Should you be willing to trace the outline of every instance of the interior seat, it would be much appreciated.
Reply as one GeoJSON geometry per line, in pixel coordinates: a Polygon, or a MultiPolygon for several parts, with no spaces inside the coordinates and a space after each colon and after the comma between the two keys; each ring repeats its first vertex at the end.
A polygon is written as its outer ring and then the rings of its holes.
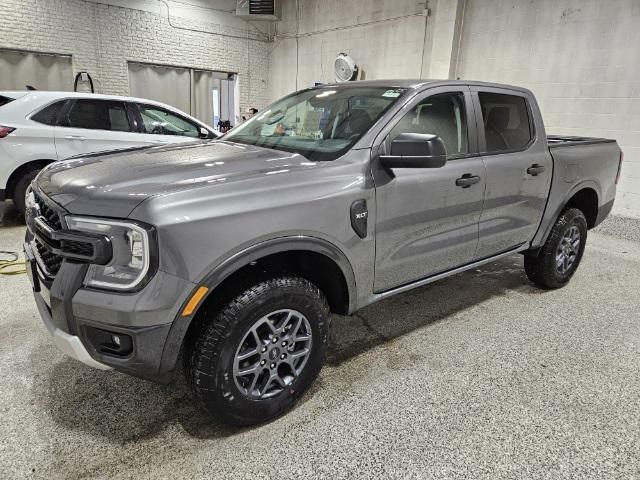
{"type": "Polygon", "coordinates": [[[360,136],[364,134],[371,125],[372,121],[366,110],[362,109],[354,109],[349,112],[348,117],[341,122],[340,122],[335,131],[334,138],[339,138],[348,139],[354,136],[360,136]]]}
{"type": "Polygon", "coordinates": [[[510,113],[508,107],[493,107],[490,111],[485,126],[486,150],[491,151],[507,150],[511,149],[510,143],[507,138],[509,119],[510,121],[510,113]]]}
{"type": "Polygon", "coordinates": [[[429,104],[425,104],[421,109],[419,115],[419,123],[423,133],[428,134],[436,135],[441,138],[446,148],[447,154],[454,154],[458,153],[458,129],[454,106],[450,98],[433,98],[429,104]]]}

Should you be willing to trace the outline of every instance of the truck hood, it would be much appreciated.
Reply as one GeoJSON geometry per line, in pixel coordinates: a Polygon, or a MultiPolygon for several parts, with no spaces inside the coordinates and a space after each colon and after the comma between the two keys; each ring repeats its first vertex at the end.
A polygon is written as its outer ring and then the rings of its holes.
{"type": "Polygon", "coordinates": [[[290,171],[316,167],[316,163],[309,161],[299,154],[283,152],[265,148],[222,141],[199,142],[142,149],[133,151],[81,157],[53,163],[37,176],[37,188],[47,196],[73,214],[126,218],[141,202],[150,197],[183,190],[209,186],[223,180],[225,184],[257,176],[267,176],[272,172],[290,171]]]}

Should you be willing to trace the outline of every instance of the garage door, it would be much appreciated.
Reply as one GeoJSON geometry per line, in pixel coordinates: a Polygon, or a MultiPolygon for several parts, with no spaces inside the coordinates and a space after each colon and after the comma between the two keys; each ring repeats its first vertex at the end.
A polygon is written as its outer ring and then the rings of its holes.
{"type": "Polygon", "coordinates": [[[24,90],[28,84],[39,90],[68,91],[73,91],[73,79],[72,60],[71,56],[4,50],[0,50],[0,90],[24,90]]]}
{"type": "Polygon", "coordinates": [[[190,70],[172,67],[155,66],[133,63],[129,63],[129,72],[130,92],[132,96],[137,97],[145,98],[158,101],[168,104],[188,113],[190,113],[190,70]]]}
{"type": "Polygon", "coordinates": [[[215,126],[219,120],[230,120],[233,126],[237,108],[234,99],[234,88],[237,82],[234,78],[230,80],[228,73],[130,62],[128,66],[129,72],[130,94],[135,97],[147,98],[168,104],[188,113],[206,123],[215,126]]]}

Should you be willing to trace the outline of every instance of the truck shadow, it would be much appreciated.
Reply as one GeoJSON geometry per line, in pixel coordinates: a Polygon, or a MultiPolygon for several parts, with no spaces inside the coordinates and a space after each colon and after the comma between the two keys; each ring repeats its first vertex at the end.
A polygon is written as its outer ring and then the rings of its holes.
{"type": "MultiPolygon", "coordinates": [[[[212,421],[205,411],[195,402],[186,382],[177,376],[176,380],[168,385],[160,385],[113,371],[105,372],[92,369],[70,358],[66,358],[50,368],[46,380],[41,384],[34,384],[34,396],[55,421],[66,429],[82,431],[114,442],[123,444],[151,439],[173,424],[178,423],[192,436],[199,438],[210,438],[223,437],[239,432],[222,424],[212,421]]],[[[32,355],[32,362],[41,363],[40,359],[32,355]]]]}
{"type": "Polygon", "coordinates": [[[543,292],[531,285],[525,274],[521,255],[513,255],[480,267],[395,296],[364,308],[351,317],[333,316],[331,332],[331,347],[328,353],[328,364],[336,366],[353,357],[382,344],[388,344],[401,336],[439,321],[449,318],[459,312],[492,298],[504,295],[508,290],[523,289],[526,293],[534,295],[543,292]]]}
{"type": "MultiPolygon", "coordinates": [[[[96,371],[69,358],[49,367],[51,352],[34,351],[31,355],[34,371],[48,371],[47,375],[34,383],[34,396],[55,421],[66,429],[77,430],[123,444],[155,437],[172,424],[179,423],[190,436],[201,439],[222,438],[240,433],[245,429],[230,428],[213,421],[194,401],[186,383],[181,378],[168,386],[158,385],[115,372],[96,371]]],[[[515,289],[522,293],[535,294],[540,292],[528,283],[522,267],[522,259],[518,254],[485,266],[397,296],[361,310],[353,317],[334,316],[328,362],[331,367],[339,368],[350,359],[380,345],[393,343],[395,339],[439,321],[443,321],[461,311],[515,289]]],[[[320,390],[319,383],[304,397],[309,398],[320,390]]],[[[382,354],[392,354],[389,349],[382,354]]],[[[332,388],[326,384],[321,388],[332,388]]]]}

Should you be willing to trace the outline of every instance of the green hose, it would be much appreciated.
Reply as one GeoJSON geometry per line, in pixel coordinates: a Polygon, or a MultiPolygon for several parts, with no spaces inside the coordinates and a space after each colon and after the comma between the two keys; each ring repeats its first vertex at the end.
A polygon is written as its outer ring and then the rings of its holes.
{"type": "Polygon", "coordinates": [[[10,257],[8,258],[0,258],[0,275],[14,275],[26,273],[26,264],[24,260],[19,260],[19,256],[17,253],[9,251],[0,251],[0,257],[10,257]]]}

